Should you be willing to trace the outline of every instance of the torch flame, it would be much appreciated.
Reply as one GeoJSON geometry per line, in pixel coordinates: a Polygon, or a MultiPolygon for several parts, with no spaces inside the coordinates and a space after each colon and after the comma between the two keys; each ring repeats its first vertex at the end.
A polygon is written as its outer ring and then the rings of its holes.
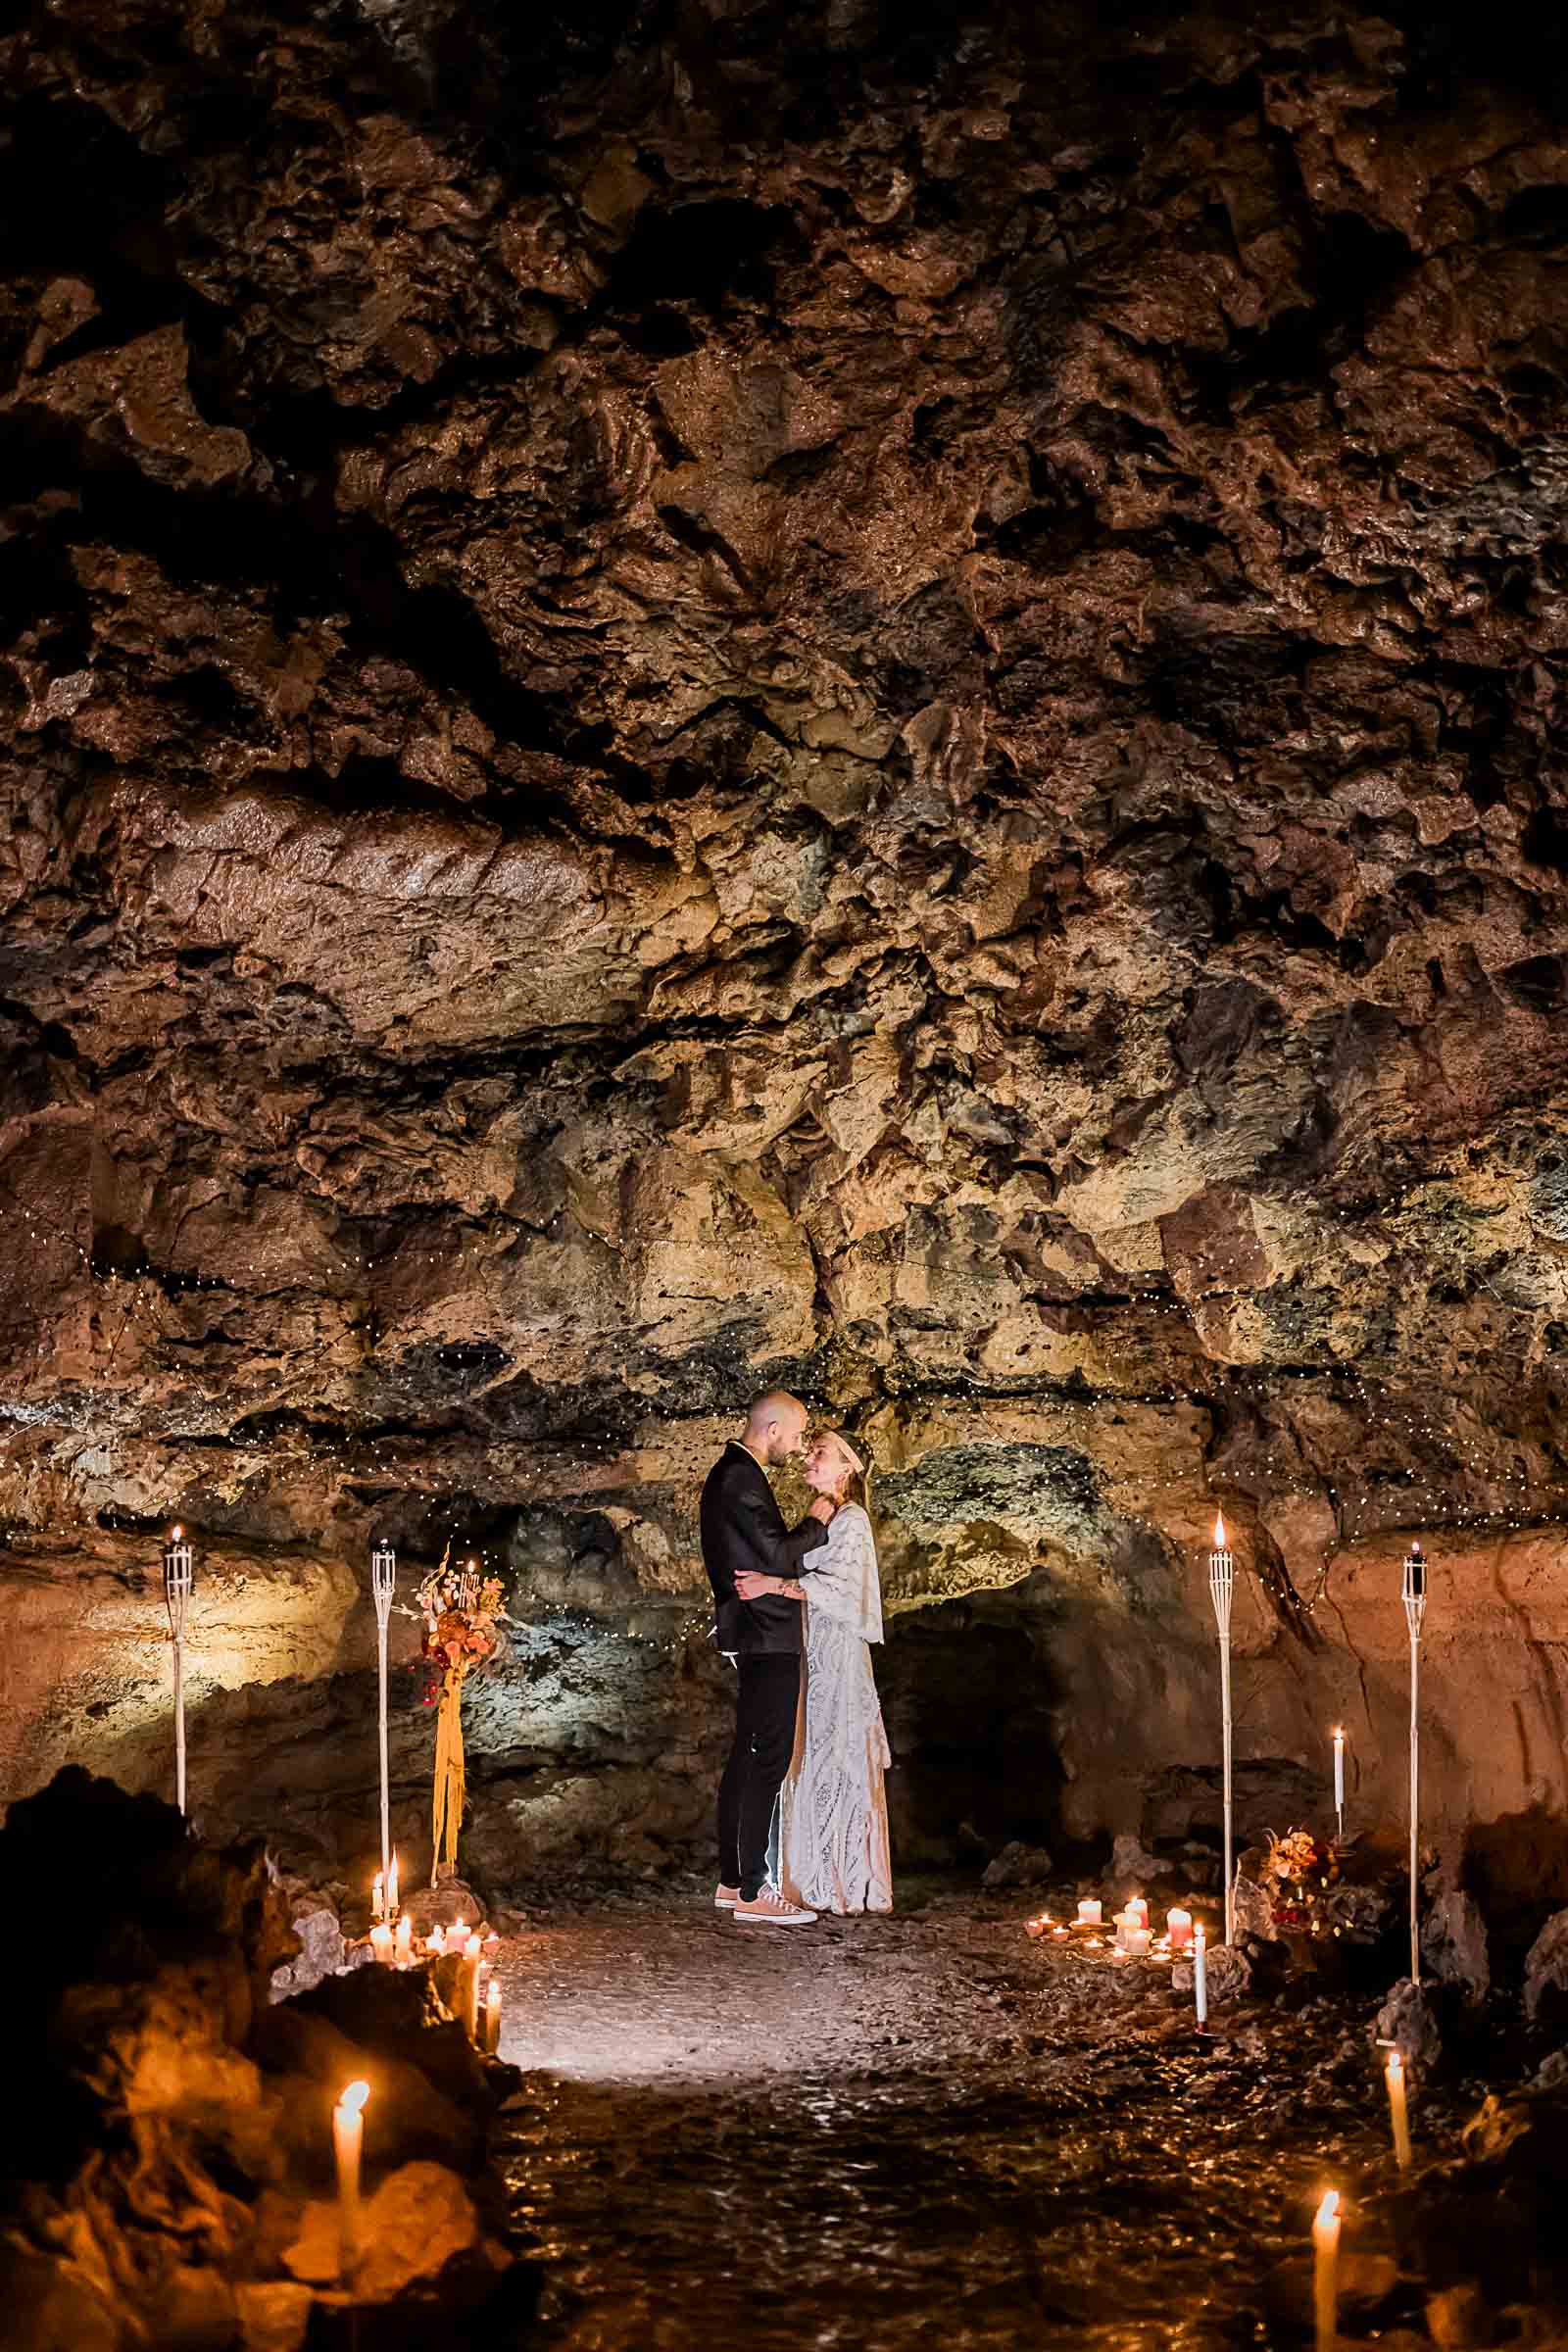
{"type": "Polygon", "coordinates": [[[370,2094],[370,2086],[368,2082],[361,2080],[349,2083],[342,2092],[338,2103],[339,2107],[350,2113],[363,2112],[370,2094]]]}
{"type": "Polygon", "coordinates": [[[1221,1511],[1217,1512],[1214,1526],[1213,1546],[1216,1550],[1224,1550],[1227,1546],[1226,1531],[1221,1511]]]}
{"type": "Polygon", "coordinates": [[[1326,2227],[1338,2219],[1340,2211],[1340,2192],[1335,2189],[1330,2189],[1325,2192],[1317,2212],[1316,2219],[1318,2227],[1326,2227]]]}
{"type": "Polygon", "coordinates": [[[171,1543],[177,1545],[183,1541],[183,1530],[181,1525],[175,1524],[172,1531],[171,1543]]]}

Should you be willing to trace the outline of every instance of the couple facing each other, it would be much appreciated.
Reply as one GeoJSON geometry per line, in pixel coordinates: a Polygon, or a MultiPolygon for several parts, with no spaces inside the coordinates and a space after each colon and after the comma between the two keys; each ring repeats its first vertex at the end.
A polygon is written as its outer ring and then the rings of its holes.
{"type": "Polygon", "coordinates": [[[883,1775],[890,1758],[867,1645],[882,1639],[879,1580],[872,1529],[864,1504],[864,1466],[845,1438],[828,1431],[814,1436],[804,1466],[815,1498],[801,1525],[788,1529],[765,1472],[802,1451],[808,1415],[799,1399],[774,1390],[752,1402],[741,1438],[731,1441],[704,1483],[701,1504],[701,1546],[715,1600],[715,1640],[738,1672],[737,1732],[718,1794],[719,1882],[714,1902],[743,1922],[787,1926],[808,1925],[819,1911],[892,1910],[891,1867],[883,1775]]]}

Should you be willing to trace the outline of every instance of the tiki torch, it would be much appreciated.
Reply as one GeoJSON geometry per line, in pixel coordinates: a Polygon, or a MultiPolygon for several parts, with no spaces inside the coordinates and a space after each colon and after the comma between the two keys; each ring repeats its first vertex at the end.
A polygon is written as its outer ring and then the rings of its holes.
{"type": "Polygon", "coordinates": [[[175,1770],[176,1803],[182,1814],[186,1811],[186,1754],[183,1679],[183,1648],[188,1606],[193,1585],[193,1549],[181,1526],[173,1526],[163,1555],[165,1597],[173,1651],[173,1702],[175,1733],[175,1770]]]}
{"type": "Polygon", "coordinates": [[[1214,1542],[1209,1556],[1209,1589],[1217,1626],[1220,1651],[1223,1744],[1223,1820],[1226,1942],[1233,1942],[1235,1926],[1233,1798],[1233,1726],[1231,1674],[1231,1621],[1234,1581],[1234,1558],[1228,1544],[1222,1514],[1215,1515],[1214,1542]]]}

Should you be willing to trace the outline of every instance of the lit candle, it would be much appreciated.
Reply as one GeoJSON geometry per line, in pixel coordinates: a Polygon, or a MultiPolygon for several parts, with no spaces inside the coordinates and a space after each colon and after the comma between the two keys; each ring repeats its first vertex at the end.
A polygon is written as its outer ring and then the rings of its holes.
{"type": "Polygon", "coordinates": [[[481,1940],[476,1934],[468,1936],[463,1947],[463,1966],[459,1987],[462,2017],[470,2038],[478,2039],[478,1982],[481,1954],[481,1940]]]}
{"type": "Polygon", "coordinates": [[[1167,1936],[1171,1951],[1185,1950],[1191,1946],[1193,1936],[1193,1925],[1191,1913],[1181,1908],[1172,1908],[1167,1913],[1167,1936]]]}
{"type": "Polygon", "coordinates": [[[459,1918],[448,1931],[449,1940],[449,1948],[456,1951],[462,1951],[468,1937],[469,1932],[466,1919],[459,1918]]]}
{"type": "Polygon", "coordinates": [[[1151,1945],[1151,1931],[1145,1926],[1129,1926],[1124,1929],[1122,1948],[1127,1956],[1140,1957],[1148,1956],[1151,1945]]]}
{"type": "Polygon", "coordinates": [[[1207,2012],[1206,1954],[1206,1931],[1200,1922],[1194,1928],[1194,1983],[1197,2025],[1201,2028],[1206,2024],[1207,2012]]]}
{"type": "Polygon", "coordinates": [[[1317,2352],[1335,2352],[1337,2341],[1337,2268],[1341,2224],[1339,2191],[1331,2189],[1324,2194],[1313,2223],[1314,2266],[1314,2306],[1317,2352]]]}
{"type": "Polygon", "coordinates": [[[499,1978],[492,1972],[486,1985],[484,2046],[487,2053],[494,2055],[498,2053],[501,2030],[502,1990],[499,1978]]]}
{"type": "Polygon", "coordinates": [[[1345,1783],[1345,1733],[1343,1727],[1336,1727],[1333,1734],[1334,1755],[1334,1783],[1338,1837],[1343,1841],[1344,1828],[1345,1783]]]}
{"type": "Polygon", "coordinates": [[[399,1873],[395,1848],[392,1854],[386,1882],[386,1895],[385,1914],[389,1919],[397,1916],[399,1904],[399,1873]]]}
{"type": "Polygon", "coordinates": [[[1146,1899],[1139,1895],[1133,1895],[1127,1900],[1126,1911],[1129,1921],[1136,1926],[1148,1926],[1148,1905],[1146,1899]]]}
{"type": "Polygon", "coordinates": [[[384,1898],[382,1874],[378,1871],[374,1877],[372,1886],[372,1920],[379,1921],[385,1916],[386,1908],[384,1898]]]}
{"type": "Polygon", "coordinates": [[[405,1913],[399,1921],[396,1932],[395,1946],[397,1964],[401,1967],[409,1965],[413,1956],[413,1925],[411,1916],[405,1913]]]}
{"type": "Polygon", "coordinates": [[[333,2135],[337,2174],[339,2218],[340,2275],[346,2281],[352,2276],[359,2258],[361,2163],[363,2139],[363,2111],[369,2094],[369,2084],[358,2080],[346,2086],[333,2110],[333,2135]]]}
{"type": "Polygon", "coordinates": [[[382,1921],[371,1927],[370,1939],[374,1961],[382,1965],[391,1965],[394,1955],[394,1932],[391,1926],[382,1921]]]}
{"type": "Polygon", "coordinates": [[[1396,2048],[1389,2053],[1386,2072],[1393,2133],[1396,2162],[1401,2171],[1409,2169],[1412,2155],[1408,2124],[1406,2081],[1401,2053],[1396,2048]]]}
{"type": "Polygon", "coordinates": [[[427,1948],[431,1957],[441,1957],[445,1950],[445,1931],[438,1923],[432,1929],[427,1941],[427,1948]]]}
{"type": "Polygon", "coordinates": [[[1102,1923],[1102,1906],[1100,1898],[1086,1898],[1079,1901],[1077,1908],[1078,1925],[1088,1927],[1100,1927],[1102,1923]]]}

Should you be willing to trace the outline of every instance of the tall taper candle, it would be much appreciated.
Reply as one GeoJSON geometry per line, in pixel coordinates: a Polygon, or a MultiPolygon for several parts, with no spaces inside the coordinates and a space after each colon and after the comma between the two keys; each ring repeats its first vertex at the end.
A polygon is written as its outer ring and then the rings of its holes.
{"type": "Polygon", "coordinates": [[[1334,1757],[1334,1784],[1338,1840],[1343,1843],[1344,1832],[1345,1783],[1345,1733],[1343,1727],[1336,1727],[1333,1734],[1334,1757]]]}
{"type": "Polygon", "coordinates": [[[1335,2352],[1337,2341],[1338,2252],[1341,2229],[1340,2197],[1337,2190],[1327,2190],[1317,2211],[1313,2227],[1314,2264],[1314,2310],[1317,2352],[1335,2352]]]}
{"type": "Polygon", "coordinates": [[[499,1978],[492,1972],[487,1982],[484,2017],[484,2047],[487,2053],[494,2055],[499,2051],[502,2010],[502,1989],[499,1978]]]}
{"type": "Polygon", "coordinates": [[[1401,2171],[1410,2169],[1412,2158],[1408,2122],[1406,2080],[1401,2052],[1396,2048],[1390,2052],[1387,2062],[1386,2076],[1390,2104],[1392,2130],[1396,2162],[1401,2171]]]}
{"type": "Polygon", "coordinates": [[[1208,2011],[1206,1972],[1206,1935],[1203,1923],[1198,1922],[1194,1929],[1194,1983],[1197,2025],[1201,2028],[1205,2025],[1208,2011]]]}
{"type": "Polygon", "coordinates": [[[369,2084],[362,2080],[347,2084],[333,2110],[333,2134],[338,2185],[340,2277],[348,2283],[358,2264],[360,2248],[360,2195],[363,2137],[363,2111],[369,2094],[369,2084]]]}
{"type": "Polygon", "coordinates": [[[467,1937],[463,1947],[463,1974],[460,1982],[463,2019],[470,2038],[478,2040],[478,1984],[481,1955],[481,1940],[476,1933],[467,1937]]]}

